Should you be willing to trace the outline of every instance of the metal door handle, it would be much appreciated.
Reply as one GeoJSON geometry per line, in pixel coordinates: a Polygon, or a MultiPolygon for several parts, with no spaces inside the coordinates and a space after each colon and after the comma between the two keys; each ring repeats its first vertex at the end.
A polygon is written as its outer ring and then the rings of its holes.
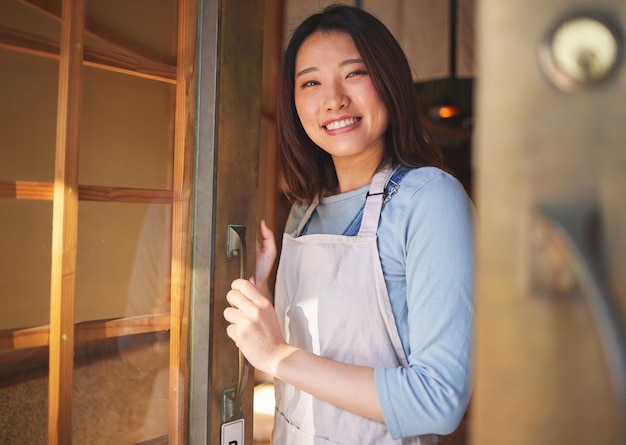
{"type": "MultiPolygon", "coordinates": [[[[603,266],[600,245],[600,217],[598,207],[592,203],[565,206],[542,206],[538,210],[550,228],[553,235],[566,252],[598,331],[607,361],[609,370],[622,418],[626,418],[626,333],[620,307],[610,293],[609,287],[603,274],[603,266]]],[[[626,431],[622,432],[626,438],[626,431]]]]}
{"type": "MultiPolygon", "coordinates": [[[[224,400],[223,415],[224,421],[228,421],[239,418],[243,418],[243,411],[242,406],[243,392],[246,386],[249,368],[249,364],[247,360],[239,350],[238,379],[237,386],[232,396],[232,390],[225,392],[224,400]]],[[[248,279],[247,268],[246,225],[231,225],[227,225],[226,250],[227,259],[234,259],[238,258],[240,262],[240,278],[244,279],[248,279]]]]}

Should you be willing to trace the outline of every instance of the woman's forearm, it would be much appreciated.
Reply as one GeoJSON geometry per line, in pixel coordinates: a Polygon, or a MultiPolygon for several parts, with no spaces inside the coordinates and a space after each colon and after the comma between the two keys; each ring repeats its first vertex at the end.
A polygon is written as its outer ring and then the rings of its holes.
{"type": "Polygon", "coordinates": [[[231,291],[226,295],[231,307],[225,308],[224,315],[229,324],[227,332],[253,366],[317,398],[359,415],[379,421],[384,421],[377,394],[373,368],[352,365],[331,360],[287,344],[282,335],[274,308],[271,303],[251,281],[238,279],[233,282],[231,291]]]}
{"type": "Polygon", "coordinates": [[[373,368],[353,365],[337,362],[291,346],[286,346],[288,350],[277,364],[274,373],[275,377],[317,398],[354,413],[383,423],[384,420],[376,390],[373,368]]]}

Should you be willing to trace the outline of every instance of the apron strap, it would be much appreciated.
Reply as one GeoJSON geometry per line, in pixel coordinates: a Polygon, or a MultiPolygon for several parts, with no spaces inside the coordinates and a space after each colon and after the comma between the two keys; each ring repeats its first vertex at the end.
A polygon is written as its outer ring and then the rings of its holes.
{"type": "MultiPolygon", "coordinates": [[[[395,172],[388,163],[387,165],[377,172],[374,176],[367,195],[364,207],[361,211],[358,220],[353,222],[348,230],[350,230],[354,224],[358,223],[354,230],[358,227],[358,236],[375,236],[376,234],[381,211],[384,203],[385,192],[385,188],[395,172]]],[[[292,236],[296,237],[300,236],[308,223],[313,212],[319,203],[319,198],[315,198],[308,207],[299,224],[292,236]]],[[[400,178],[404,176],[403,173],[400,178]]]]}
{"type": "Polygon", "coordinates": [[[308,207],[296,230],[294,231],[293,236],[296,237],[300,236],[305,227],[309,220],[314,210],[317,206],[319,202],[319,198],[316,197],[311,203],[308,207]]]}
{"type": "Polygon", "coordinates": [[[385,187],[393,173],[393,170],[389,164],[384,167],[375,174],[367,196],[361,224],[358,235],[360,237],[367,237],[376,236],[379,221],[383,203],[384,193],[385,187]]]}

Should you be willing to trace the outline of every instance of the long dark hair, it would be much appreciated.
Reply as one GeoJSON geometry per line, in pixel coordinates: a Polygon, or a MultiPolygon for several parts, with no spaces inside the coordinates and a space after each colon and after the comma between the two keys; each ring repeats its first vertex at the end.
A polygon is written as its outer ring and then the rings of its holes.
{"type": "Polygon", "coordinates": [[[292,202],[309,203],[315,198],[325,193],[336,191],[339,185],[331,156],[315,144],[307,135],[297,114],[294,97],[295,85],[295,62],[298,51],[305,40],[315,32],[343,31],[350,35],[367,68],[373,83],[387,110],[389,122],[385,135],[383,161],[410,167],[433,166],[443,168],[443,159],[440,149],[423,128],[419,115],[419,105],[410,67],[400,46],[385,25],[372,15],[360,9],[345,5],[333,5],[309,17],[295,29],[283,56],[278,89],[277,117],[280,167],[285,181],[287,195],[292,202]]]}

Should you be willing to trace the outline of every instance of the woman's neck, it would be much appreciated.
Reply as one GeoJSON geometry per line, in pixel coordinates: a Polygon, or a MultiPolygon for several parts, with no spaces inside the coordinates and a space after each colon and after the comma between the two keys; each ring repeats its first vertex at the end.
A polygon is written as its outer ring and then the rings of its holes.
{"type": "Polygon", "coordinates": [[[382,159],[374,158],[363,160],[356,162],[350,162],[344,159],[334,159],[334,163],[339,186],[338,193],[344,193],[359,189],[371,183],[373,177],[382,159]]]}

